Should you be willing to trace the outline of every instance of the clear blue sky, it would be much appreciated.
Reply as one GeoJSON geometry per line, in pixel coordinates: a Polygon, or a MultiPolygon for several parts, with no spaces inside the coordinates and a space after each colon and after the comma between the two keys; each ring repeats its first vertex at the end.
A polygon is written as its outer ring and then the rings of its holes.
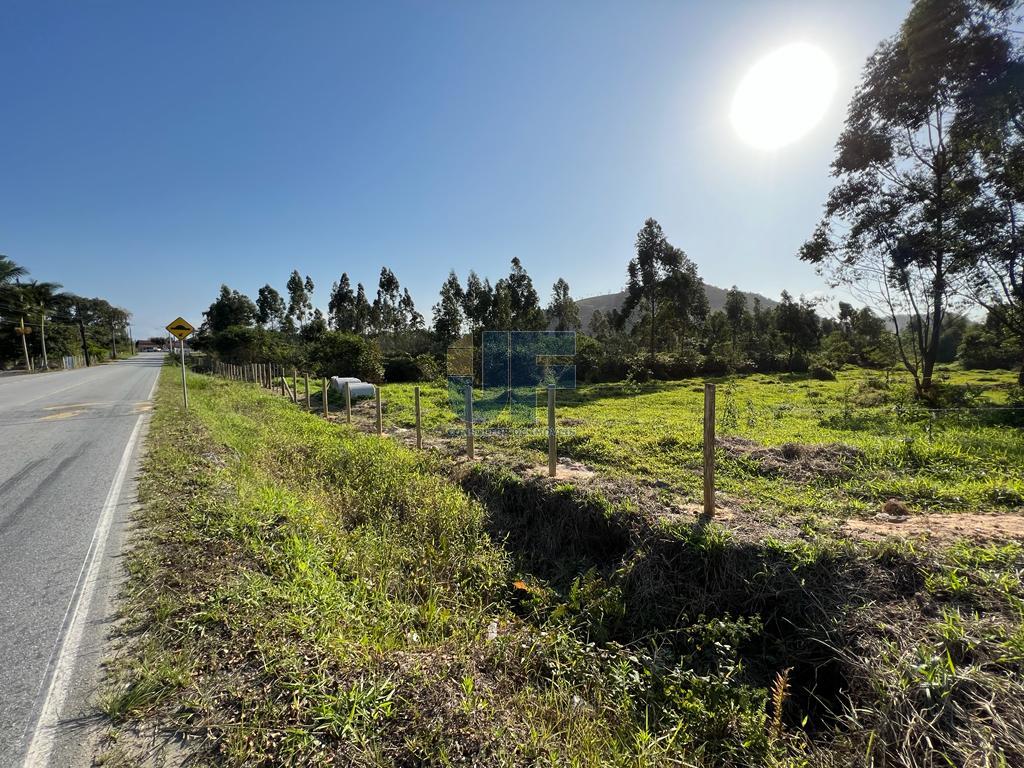
{"type": "Polygon", "coordinates": [[[222,282],[251,295],[267,281],[281,290],[294,267],[315,279],[315,304],[325,308],[330,284],[345,270],[373,293],[381,264],[391,265],[426,317],[450,268],[464,278],[470,267],[494,279],[506,273],[510,258],[519,255],[545,300],[556,277],[565,276],[577,298],[621,289],[636,232],[648,215],[658,218],[672,242],[686,250],[707,282],[765,293],[822,291],[823,283],[794,254],[821,214],[833,145],[863,62],[879,41],[895,32],[910,3],[906,0],[624,3],[454,2],[379,3],[305,2],[5,2],[0,7],[0,250],[28,268],[36,279],[58,281],[74,292],[105,297],[133,311],[136,336],[152,335],[180,313],[197,324],[222,282]],[[804,140],[771,154],[740,144],[728,121],[729,104],[740,77],[759,55],[798,39],[813,42],[830,54],[839,72],[839,89],[825,119],[804,140]]]}

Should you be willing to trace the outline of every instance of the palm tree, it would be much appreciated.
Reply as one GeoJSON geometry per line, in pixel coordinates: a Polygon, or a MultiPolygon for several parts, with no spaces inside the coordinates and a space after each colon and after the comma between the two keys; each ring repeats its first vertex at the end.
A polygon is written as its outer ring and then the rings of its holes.
{"type": "Polygon", "coordinates": [[[53,310],[61,301],[62,294],[57,293],[62,286],[56,283],[31,281],[22,290],[27,308],[38,312],[40,332],[40,337],[44,369],[48,369],[48,361],[45,332],[45,322],[47,313],[53,310]]]}
{"type": "MultiPolygon", "coordinates": [[[[20,308],[22,301],[21,288],[18,282],[19,278],[28,274],[27,270],[18,265],[5,255],[0,255],[0,302],[20,308]]],[[[26,339],[23,332],[21,337],[26,366],[26,370],[31,370],[31,366],[26,339]]]]}

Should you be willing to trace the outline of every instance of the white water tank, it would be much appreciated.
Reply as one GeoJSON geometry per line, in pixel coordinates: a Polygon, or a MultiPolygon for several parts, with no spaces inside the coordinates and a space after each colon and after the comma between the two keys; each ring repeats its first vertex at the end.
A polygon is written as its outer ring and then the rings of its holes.
{"type": "Polygon", "coordinates": [[[350,396],[352,399],[363,398],[372,398],[375,394],[375,389],[373,384],[363,382],[359,379],[354,377],[341,377],[335,376],[331,378],[331,388],[340,393],[344,393],[344,387],[346,383],[349,385],[350,396]]]}

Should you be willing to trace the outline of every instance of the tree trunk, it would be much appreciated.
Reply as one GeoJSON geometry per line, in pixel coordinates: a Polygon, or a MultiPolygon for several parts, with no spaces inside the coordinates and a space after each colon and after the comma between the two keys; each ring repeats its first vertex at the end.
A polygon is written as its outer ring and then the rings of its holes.
{"type": "Polygon", "coordinates": [[[40,332],[41,346],[43,362],[43,366],[45,370],[49,370],[45,334],[45,312],[41,312],[40,319],[40,332]]]}
{"type": "Polygon", "coordinates": [[[1020,387],[1024,388],[1024,360],[1022,360],[1021,368],[1019,372],[1017,382],[1020,387]]]}
{"type": "Polygon", "coordinates": [[[26,371],[31,371],[32,369],[26,337],[25,331],[24,316],[21,319],[21,338],[26,367],[26,371]]]}

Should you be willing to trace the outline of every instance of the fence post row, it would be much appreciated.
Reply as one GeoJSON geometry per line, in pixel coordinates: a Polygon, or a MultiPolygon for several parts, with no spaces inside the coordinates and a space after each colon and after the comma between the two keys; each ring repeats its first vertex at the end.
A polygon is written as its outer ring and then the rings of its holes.
{"type": "Polygon", "coordinates": [[[414,386],[415,413],[416,445],[417,449],[422,449],[421,415],[420,394],[420,386],[414,386]]]}
{"type": "Polygon", "coordinates": [[[547,391],[547,398],[548,446],[548,473],[550,477],[555,477],[557,470],[557,450],[555,424],[555,387],[549,385],[547,391]]]}
{"type": "Polygon", "coordinates": [[[707,383],[704,390],[703,458],[703,488],[704,492],[703,509],[704,516],[712,517],[715,512],[715,413],[715,384],[707,383]]]}
{"type": "Polygon", "coordinates": [[[380,386],[376,384],[375,389],[376,419],[376,427],[378,436],[383,434],[382,421],[382,412],[381,399],[380,386]]]}
{"type": "Polygon", "coordinates": [[[465,390],[465,397],[466,401],[465,408],[466,436],[466,443],[467,455],[469,459],[475,459],[474,440],[473,417],[473,395],[472,384],[467,384],[465,390]]]}

